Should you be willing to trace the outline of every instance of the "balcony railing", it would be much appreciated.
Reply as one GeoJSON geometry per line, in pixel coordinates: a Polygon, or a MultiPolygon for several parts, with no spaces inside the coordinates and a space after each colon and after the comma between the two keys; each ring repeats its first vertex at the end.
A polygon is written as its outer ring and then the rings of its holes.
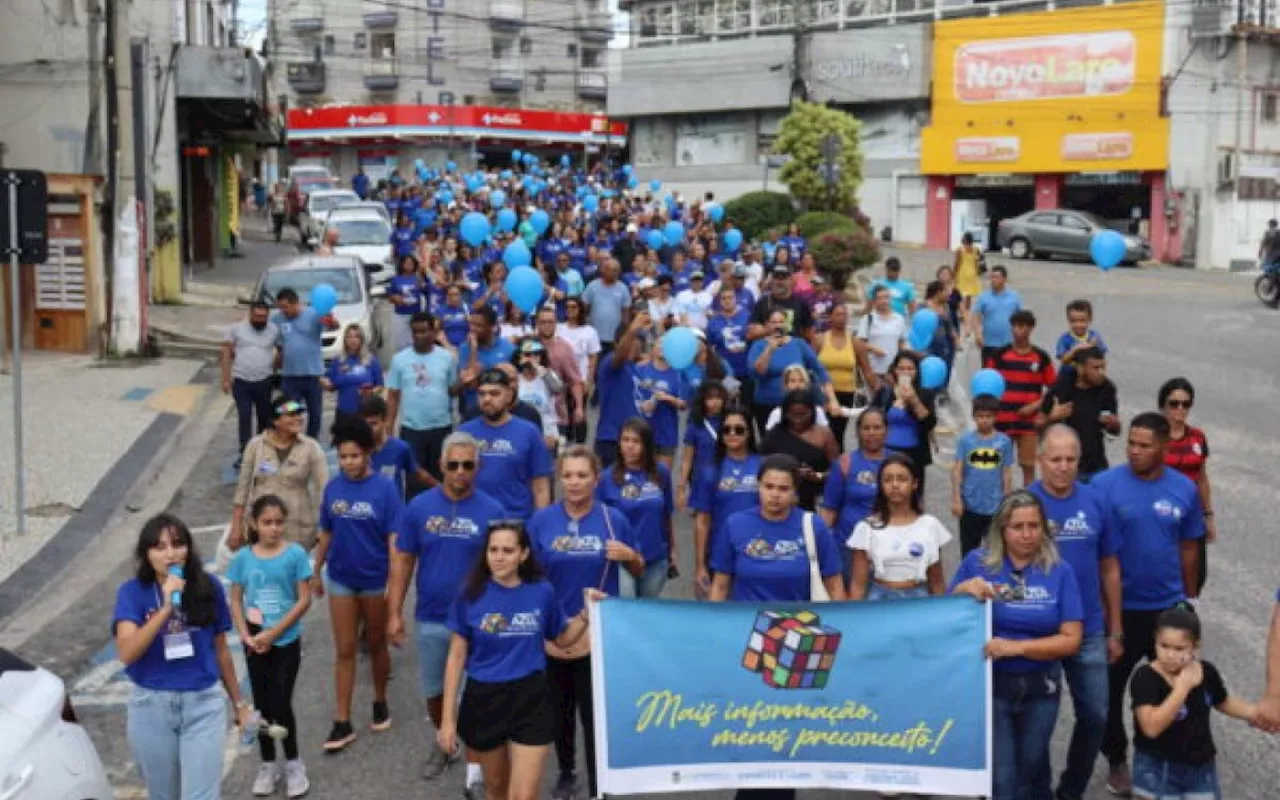
{"type": "Polygon", "coordinates": [[[607,95],[607,76],[603,70],[591,69],[584,69],[577,75],[577,94],[584,99],[605,99],[607,95]]]}
{"type": "Polygon", "coordinates": [[[523,27],[525,23],[525,5],[523,0],[489,0],[489,18],[491,27],[498,29],[517,29],[523,27]]]}
{"type": "Polygon", "coordinates": [[[493,92],[518,93],[523,89],[524,74],[523,67],[519,59],[496,59],[492,64],[490,70],[490,87],[493,92]]]}
{"type": "Polygon", "coordinates": [[[381,58],[372,58],[364,63],[364,86],[371,91],[390,91],[398,88],[399,78],[398,66],[395,57],[385,57],[381,58]]]}
{"type": "Polygon", "coordinates": [[[292,62],[287,64],[287,76],[289,85],[297,94],[317,94],[325,91],[325,64],[321,62],[292,62]]]}
{"type": "Polygon", "coordinates": [[[588,10],[580,13],[577,18],[577,27],[580,38],[588,41],[607,42],[614,37],[613,15],[603,10],[588,10]]]}

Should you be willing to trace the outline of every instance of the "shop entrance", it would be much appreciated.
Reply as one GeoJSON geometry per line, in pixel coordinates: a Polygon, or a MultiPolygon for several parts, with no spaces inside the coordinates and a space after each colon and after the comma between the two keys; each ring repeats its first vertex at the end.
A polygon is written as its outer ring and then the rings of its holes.
{"type": "Polygon", "coordinates": [[[1143,182],[1141,172],[1117,172],[1113,173],[1086,173],[1070,174],[1065,177],[1061,193],[1061,204],[1062,208],[1091,212],[1105,221],[1108,226],[1126,233],[1148,237],[1149,233],[1151,206],[1151,190],[1149,185],[1143,182]]]}
{"type": "Polygon", "coordinates": [[[982,219],[986,219],[985,228],[988,249],[995,247],[997,226],[1000,220],[1015,217],[1035,207],[1034,177],[1029,175],[976,175],[972,176],[958,176],[955,181],[952,208],[952,247],[958,246],[961,231],[957,231],[958,217],[967,216],[972,222],[968,227],[982,219]]]}

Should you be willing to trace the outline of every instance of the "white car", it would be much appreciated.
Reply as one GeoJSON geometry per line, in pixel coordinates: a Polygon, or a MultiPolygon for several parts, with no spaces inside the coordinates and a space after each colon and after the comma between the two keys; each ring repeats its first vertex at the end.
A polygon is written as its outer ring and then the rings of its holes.
{"type": "Polygon", "coordinates": [[[343,203],[337,207],[344,210],[355,209],[359,209],[374,212],[378,214],[390,225],[394,224],[389,211],[383,202],[376,200],[359,200],[355,202],[343,203]]]}
{"type": "Polygon", "coordinates": [[[299,220],[299,224],[304,241],[313,246],[320,244],[320,237],[328,213],[342,204],[359,201],[359,197],[353,191],[345,189],[316,189],[308,194],[303,204],[299,220]]]}
{"type": "Polygon", "coordinates": [[[0,649],[0,800],[112,800],[115,796],[100,759],[89,736],[77,720],[62,680],[52,673],[29,663],[6,650],[0,649]]]}
{"type": "Polygon", "coordinates": [[[332,231],[337,231],[338,241],[335,252],[341,255],[350,255],[359,259],[373,284],[384,283],[394,276],[395,268],[390,240],[392,229],[389,221],[375,211],[359,206],[342,206],[330,212],[322,231],[321,240],[332,231]]]}
{"type": "Polygon", "coordinates": [[[385,286],[375,286],[369,289],[362,265],[356,257],[344,255],[324,256],[307,255],[297,257],[270,267],[262,274],[252,296],[274,306],[279,292],[287,287],[293,289],[303,304],[308,304],[312,289],[320,284],[328,284],[336,290],[338,301],[332,313],[337,319],[338,329],[322,333],[323,356],[326,362],[342,356],[342,333],[350,323],[360,325],[370,347],[376,350],[381,338],[381,326],[375,313],[375,299],[386,296],[385,286]]]}

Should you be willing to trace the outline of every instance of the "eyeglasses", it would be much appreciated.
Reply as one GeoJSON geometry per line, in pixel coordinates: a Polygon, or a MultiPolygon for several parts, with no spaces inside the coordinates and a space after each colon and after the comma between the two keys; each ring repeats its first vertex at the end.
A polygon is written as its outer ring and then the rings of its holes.
{"type": "Polygon", "coordinates": [[[1166,401],[1166,405],[1170,408],[1175,409],[1190,409],[1193,404],[1191,400],[1177,400],[1171,399],[1166,401]]]}
{"type": "Polygon", "coordinates": [[[727,425],[722,427],[722,432],[726,435],[746,435],[748,432],[748,428],[744,425],[727,425]]]}
{"type": "Polygon", "coordinates": [[[304,406],[300,403],[295,401],[281,403],[275,407],[275,411],[278,416],[282,416],[300,414],[305,410],[304,406]]]}
{"type": "Polygon", "coordinates": [[[445,471],[452,472],[461,470],[468,472],[474,471],[477,463],[473,460],[449,460],[445,462],[445,471]]]}

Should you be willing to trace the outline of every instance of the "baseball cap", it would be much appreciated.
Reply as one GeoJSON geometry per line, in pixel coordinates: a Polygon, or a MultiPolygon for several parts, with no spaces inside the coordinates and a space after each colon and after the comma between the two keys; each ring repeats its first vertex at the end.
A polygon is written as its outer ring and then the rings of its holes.
{"type": "Polygon", "coordinates": [[[701,270],[694,270],[690,275],[690,280],[699,279],[705,279],[705,273],[701,270]]]}
{"type": "Polygon", "coordinates": [[[742,264],[737,264],[733,269],[732,275],[735,277],[744,278],[748,276],[749,272],[746,266],[742,264]]]}
{"type": "Polygon", "coordinates": [[[792,274],[790,268],[785,265],[776,265],[771,270],[771,274],[781,276],[789,276],[792,274]]]}
{"type": "Polygon", "coordinates": [[[492,368],[484,371],[479,378],[478,385],[496,385],[506,387],[510,387],[510,379],[507,373],[500,369],[492,368]]]}

